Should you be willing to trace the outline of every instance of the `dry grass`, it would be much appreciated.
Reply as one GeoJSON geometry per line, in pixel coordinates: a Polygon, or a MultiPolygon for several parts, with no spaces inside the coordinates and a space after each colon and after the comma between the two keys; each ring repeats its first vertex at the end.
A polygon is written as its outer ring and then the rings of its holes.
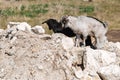
{"type": "MultiPolygon", "coordinates": [[[[48,4],[48,9],[47,7],[48,12],[46,13],[40,13],[34,17],[28,17],[21,15],[4,16],[1,15],[0,18],[0,28],[6,28],[7,23],[11,21],[25,21],[29,23],[29,24],[33,26],[36,25],[40,25],[44,26],[45,30],[48,27],[44,24],[40,24],[45,20],[50,18],[54,18],[58,20],[60,20],[61,16],[66,15],[72,15],[77,16],[82,15],[93,16],[99,19],[108,23],[109,27],[109,29],[120,29],[120,20],[119,16],[120,10],[120,4],[119,6],[120,0],[93,0],[93,2],[85,2],[82,0],[77,1],[79,0],[32,0],[14,1],[11,0],[11,1],[0,0],[0,10],[7,9],[5,8],[10,8],[14,9],[17,8],[17,10],[21,9],[22,4],[23,5],[27,7],[31,5],[44,4],[42,5],[47,4],[48,4]],[[86,8],[86,7],[90,8],[88,7],[93,7],[94,11],[89,11],[89,10],[85,12],[83,11],[81,11],[81,7],[86,8]]],[[[49,31],[46,32],[50,33],[49,31]]]]}

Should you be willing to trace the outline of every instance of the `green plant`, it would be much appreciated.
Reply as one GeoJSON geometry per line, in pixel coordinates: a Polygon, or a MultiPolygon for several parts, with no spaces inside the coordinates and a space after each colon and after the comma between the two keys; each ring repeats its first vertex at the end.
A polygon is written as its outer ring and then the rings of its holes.
{"type": "Polygon", "coordinates": [[[90,13],[94,12],[94,6],[80,6],[79,9],[80,12],[83,13],[81,12],[86,13],[90,13]]]}
{"type": "Polygon", "coordinates": [[[22,11],[24,11],[26,7],[23,5],[22,5],[20,9],[22,11]]]}
{"type": "Polygon", "coordinates": [[[20,14],[23,16],[30,17],[36,17],[38,14],[43,13],[43,14],[48,12],[47,8],[48,6],[48,4],[42,5],[44,4],[38,4],[36,5],[32,4],[34,5],[29,5],[27,9],[25,9],[25,6],[21,6],[21,10],[20,14]]]}
{"type": "Polygon", "coordinates": [[[15,9],[10,8],[6,8],[8,9],[0,10],[0,15],[7,16],[12,16],[16,14],[14,10],[15,9]]]}

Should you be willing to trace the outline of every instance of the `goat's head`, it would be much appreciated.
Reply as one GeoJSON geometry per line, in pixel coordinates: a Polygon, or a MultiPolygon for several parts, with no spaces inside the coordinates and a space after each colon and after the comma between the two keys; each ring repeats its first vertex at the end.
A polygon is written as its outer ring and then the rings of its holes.
{"type": "Polygon", "coordinates": [[[54,19],[49,19],[43,22],[42,23],[42,24],[46,23],[48,26],[49,30],[53,29],[54,25],[58,22],[54,19]]]}
{"type": "Polygon", "coordinates": [[[62,30],[62,24],[56,20],[54,19],[49,19],[45,21],[41,24],[47,23],[46,24],[48,25],[49,30],[53,30],[53,32],[57,32],[61,30],[62,30]]]}

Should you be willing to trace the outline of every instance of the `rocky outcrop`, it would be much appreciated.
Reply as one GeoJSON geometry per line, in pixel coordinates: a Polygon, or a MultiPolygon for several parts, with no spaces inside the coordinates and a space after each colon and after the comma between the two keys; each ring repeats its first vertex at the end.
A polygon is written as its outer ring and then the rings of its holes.
{"type": "Polygon", "coordinates": [[[7,26],[8,29],[15,29],[13,30],[17,29],[16,30],[29,31],[30,32],[31,31],[31,27],[28,23],[24,22],[9,22],[7,26]]]}
{"type": "Polygon", "coordinates": [[[103,80],[120,80],[120,66],[114,65],[109,65],[111,66],[107,66],[100,68],[100,71],[99,69],[98,73],[101,77],[103,80]]]}
{"type": "Polygon", "coordinates": [[[96,72],[102,67],[110,65],[115,63],[116,61],[116,54],[115,53],[102,50],[95,50],[88,48],[86,48],[86,52],[84,54],[83,61],[85,69],[90,69],[88,70],[96,71],[96,72]]]}
{"type": "Polygon", "coordinates": [[[31,28],[31,29],[34,33],[39,34],[44,34],[45,32],[45,31],[42,27],[42,26],[37,25],[31,28]]]}
{"type": "Polygon", "coordinates": [[[106,43],[103,49],[99,50],[94,50],[89,47],[74,47],[74,40],[71,38],[69,38],[64,35],[59,33],[50,35],[42,33],[43,34],[37,34],[32,31],[24,30],[16,30],[16,28],[11,27],[11,28],[4,30],[0,33],[0,80],[120,80],[120,70],[120,44],[119,42],[115,43],[111,42],[106,43]]]}

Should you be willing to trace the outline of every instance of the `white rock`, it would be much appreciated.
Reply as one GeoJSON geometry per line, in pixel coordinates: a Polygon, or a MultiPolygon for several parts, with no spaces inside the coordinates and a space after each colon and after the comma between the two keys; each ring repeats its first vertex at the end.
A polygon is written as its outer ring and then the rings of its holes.
{"type": "Polygon", "coordinates": [[[116,61],[116,54],[114,53],[102,50],[95,50],[88,48],[86,48],[86,52],[85,52],[83,60],[83,64],[86,70],[87,69],[95,71],[98,71],[100,68],[101,67],[107,66],[111,64],[114,64],[116,61]]]}
{"type": "Polygon", "coordinates": [[[16,40],[16,37],[15,36],[18,31],[26,31],[31,33],[31,27],[28,23],[24,22],[9,22],[7,26],[7,29],[5,31],[5,36],[3,37],[10,39],[8,40],[12,40],[11,43],[16,40]],[[15,37],[15,38],[14,39],[14,37],[15,37]]]}
{"type": "Polygon", "coordinates": [[[112,42],[108,42],[108,43],[104,45],[106,46],[102,49],[112,52],[115,52],[117,57],[117,59],[116,63],[119,64],[120,64],[120,42],[115,42],[117,43],[112,42]]]}
{"type": "Polygon", "coordinates": [[[120,67],[116,65],[111,65],[109,66],[100,68],[100,71],[99,69],[98,73],[102,78],[104,80],[120,80],[120,67]]]}
{"type": "Polygon", "coordinates": [[[62,39],[67,36],[63,35],[65,34],[59,33],[53,33],[51,37],[54,42],[58,44],[61,43],[62,43],[62,39]]]}
{"type": "Polygon", "coordinates": [[[64,37],[62,40],[62,45],[65,50],[72,49],[70,48],[74,47],[74,43],[73,39],[68,37],[64,37]]]}
{"type": "Polygon", "coordinates": [[[41,65],[37,66],[39,70],[43,70],[45,68],[41,65]]]}
{"type": "Polygon", "coordinates": [[[97,73],[96,72],[92,72],[91,70],[91,72],[87,71],[78,70],[76,71],[75,72],[75,76],[80,80],[101,80],[97,73]]]}
{"type": "Polygon", "coordinates": [[[116,52],[116,50],[120,50],[120,42],[112,43],[114,42],[108,42],[107,44],[106,42],[104,49],[112,52],[116,52]]]}
{"type": "Polygon", "coordinates": [[[59,38],[61,39],[65,37],[65,35],[61,33],[53,33],[52,36],[53,40],[59,38]]]}
{"type": "Polygon", "coordinates": [[[83,71],[82,70],[78,70],[76,71],[75,72],[75,76],[80,79],[81,78],[84,76],[83,73],[83,71]]]}
{"type": "Polygon", "coordinates": [[[12,27],[7,29],[5,34],[5,38],[7,38],[11,40],[15,35],[17,31],[16,28],[17,27],[12,27]]]}
{"type": "Polygon", "coordinates": [[[116,42],[115,44],[118,49],[120,49],[120,42],[116,42]]]}
{"type": "Polygon", "coordinates": [[[31,26],[26,22],[9,22],[7,26],[7,29],[13,28],[14,26],[14,29],[25,31],[27,31],[31,32],[31,26]]]}
{"type": "Polygon", "coordinates": [[[45,31],[42,26],[37,25],[31,29],[34,33],[39,34],[44,34],[45,32],[45,31]]]}
{"type": "Polygon", "coordinates": [[[20,22],[9,22],[7,26],[7,29],[13,28],[12,27],[20,24],[20,22]]]}
{"type": "Polygon", "coordinates": [[[0,29],[0,33],[4,31],[4,29],[0,29]]]}
{"type": "Polygon", "coordinates": [[[11,43],[13,43],[17,38],[18,37],[13,37],[10,42],[11,43]]]}
{"type": "Polygon", "coordinates": [[[31,27],[28,23],[24,22],[20,23],[20,24],[16,26],[18,30],[27,31],[31,32],[31,27]]]}

